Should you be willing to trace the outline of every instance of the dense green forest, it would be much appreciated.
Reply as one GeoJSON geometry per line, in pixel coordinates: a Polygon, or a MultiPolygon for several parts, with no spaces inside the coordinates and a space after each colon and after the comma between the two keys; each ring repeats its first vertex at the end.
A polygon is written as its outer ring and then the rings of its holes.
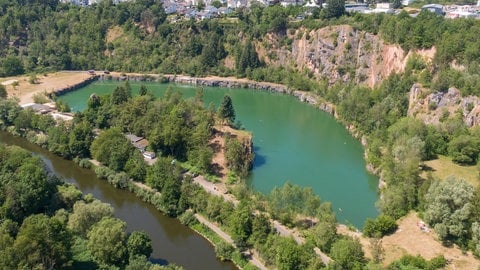
{"type": "MultiPolygon", "coordinates": [[[[432,226],[446,245],[455,243],[480,255],[480,190],[459,179],[423,179],[419,177],[422,162],[443,155],[450,156],[454,162],[465,165],[478,164],[480,149],[480,128],[466,128],[461,112],[445,115],[437,125],[428,125],[417,119],[407,116],[408,94],[414,82],[418,82],[434,91],[446,91],[453,86],[459,88],[463,95],[479,95],[480,21],[467,19],[447,20],[425,11],[414,18],[403,12],[396,16],[380,14],[373,15],[349,14],[340,17],[316,10],[303,21],[290,20],[305,10],[298,7],[263,7],[255,5],[250,9],[238,9],[231,17],[200,21],[186,20],[170,23],[158,1],[139,0],[115,5],[108,1],[86,8],[49,1],[0,1],[0,76],[28,73],[40,73],[63,69],[85,70],[89,69],[200,75],[231,75],[259,80],[283,83],[294,89],[309,90],[335,105],[341,121],[356,128],[368,141],[367,158],[387,185],[378,204],[383,215],[366,222],[366,234],[377,237],[390,233],[395,226],[394,220],[415,209],[432,226]],[[337,24],[350,24],[356,29],[379,35],[387,42],[398,45],[407,50],[436,47],[433,64],[414,57],[408,61],[405,73],[392,75],[373,89],[351,83],[340,83],[327,87],[323,79],[291,66],[283,67],[268,65],[258,56],[257,48],[267,34],[278,36],[278,46],[287,49],[291,41],[286,32],[303,27],[310,30],[337,24]],[[453,62],[464,67],[463,72],[451,67],[453,62]],[[115,31],[123,36],[119,39],[110,39],[115,31]],[[234,65],[226,65],[226,58],[233,60],[234,65]]],[[[0,105],[2,126],[67,158],[97,158],[109,168],[97,168],[97,174],[118,187],[136,190],[127,183],[129,178],[146,183],[165,194],[160,197],[149,194],[139,194],[170,215],[179,215],[187,222],[192,219],[187,208],[200,212],[226,226],[239,245],[258,249],[266,262],[282,269],[292,269],[288,264],[315,268],[318,263],[311,254],[314,244],[337,261],[332,267],[348,268],[361,267],[367,263],[355,240],[336,235],[334,228],[335,219],[327,205],[304,190],[287,185],[256,201],[248,197],[243,189],[236,191],[237,198],[247,201],[234,208],[218,198],[209,197],[188,181],[179,181],[181,168],[169,165],[173,159],[187,163],[204,173],[209,173],[212,151],[206,144],[211,135],[215,112],[214,108],[204,109],[200,94],[193,100],[183,100],[178,93],[170,92],[158,101],[146,92],[133,98],[127,84],[116,89],[108,96],[91,96],[86,112],[76,114],[73,123],[55,123],[53,119],[19,108],[14,101],[2,99],[0,105]],[[298,226],[296,213],[319,218],[319,223],[305,229],[310,238],[306,246],[296,246],[274,234],[261,217],[249,215],[254,208],[265,209],[272,216],[291,226],[298,226]],[[148,138],[151,149],[162,156],[154,166],[148,167],[124,136],[125,131],[148,138]],[[108,155],[104,149],[111,149],[111,143],[121,146],[108,155]],[[295,198],[304,203],[310,202],[311,208],[299,207],[295,198]],[[104,129],[94,141],[95,128],[104,129]],[[291,249],[276,248],[291,244],[291,249]]],[[[428,264],[416,257],[407,257],[393,264],[392,269],[410,266],[428,264]]],[[[239,176],[245,173],[245,164],[233,164],[239,176]]]]}

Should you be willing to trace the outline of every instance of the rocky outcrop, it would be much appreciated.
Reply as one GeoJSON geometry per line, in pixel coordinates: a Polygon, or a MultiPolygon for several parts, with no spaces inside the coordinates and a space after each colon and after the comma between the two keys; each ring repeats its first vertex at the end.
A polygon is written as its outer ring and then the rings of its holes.
{"type": "Polygon", "coordinates": [[[419,84],[414,84],[410,91],[408,115],[416,117],[429,124],[437,124],[442,120],[458,112],[462,114],[465,124],[469,127],[480,125],[480,98],[476,96],[471,96],[463,97],[458,89],[454,88],[449,88],[447,92],[440,92],[428,93],[428,90],[421,88],[419,84]]]}
{"type": "Polygon", "coordinates": [[[377,35],[358,30],[348,25],[341,25],[337,26],[330,26],[311,31],[301,27],[287,36],[291,45],[281,46],[283,37],[267,34],[265,42],[257,44],[259,55],[265,60],[267,64],[285,67],[291,67],[301,71],[306,70],[312,73],[319,79],[327,79],[330,85],[340,81],[349,82],[364,83],[371,87],[376,85],[391,74],[404,71],[408,54],[400,47],[387,44],[377,35]]]}

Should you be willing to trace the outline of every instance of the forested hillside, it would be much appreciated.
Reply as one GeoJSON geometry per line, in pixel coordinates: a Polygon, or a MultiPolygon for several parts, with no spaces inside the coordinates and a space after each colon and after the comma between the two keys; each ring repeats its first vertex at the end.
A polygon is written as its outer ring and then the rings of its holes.
{"type": "MultiPolygon", "coordinates": [[[[325,79],[331,84],[339,81],[330,79],[333,72],[345,82],[355,78],[362,83],[371,75],[358,72],[375,64],[380,65],[379,69],[386,68],[388,63],[381,59],[385,44],[393,44],[401,47],[406,55],[409,50],[436,48],[434,62],[420,67],[418,71],[419,80],[436,90],[445,91],[450,86],[456,86],[465,94],[477,94],[479,81],[478,69],[479,45],[476,38],[479,34],[480,26],[478,21],[465,19],[447,20],[426,11],[414,18],[404,12],[396,16],[380,14],[343,16],[339,19],[325,19],[325,12],[316,10],[304,20],[294,20],[296,16],[305,12],[305,8],[297,7],[284,8],[280,6],[264,7],[254,5],[249,9],[241,9],[227,17],[196,22],[192,20],[176,20],[170,23],[158,0],[129,1],[114,6],[109,0],[89,7],[60,4],[56,1],[5,1],[0,1],[0,75],[6,76],[24,73],[66,69],[71,70],[103,69],[130,72],[180,73],[194,75],[211,74],[245,76],[255,79],[281,82],[303,90],[312,90],[325,79]],[[298,40],[311,49],[304,52],[314,58],[298,59],[298,40]],[[323,56],[315,50],[322,44],[327,45],[323,49],[336,51],[323,56]],[[348,32],[330,25],[349,25],[353,28],[348,32]],[[324,33],[317,36],[317,32],[325,27],[324,33]],[[368,55],[373,53],[372,57],[362,59],[362,55],[368,55]]],[[[390,74],[382,74],[380,81],[390,74]]]]}

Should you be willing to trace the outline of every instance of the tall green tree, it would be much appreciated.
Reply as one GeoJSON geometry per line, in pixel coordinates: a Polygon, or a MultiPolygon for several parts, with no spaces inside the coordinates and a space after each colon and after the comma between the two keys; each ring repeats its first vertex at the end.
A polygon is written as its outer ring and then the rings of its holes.
{"type": "Polygon", "coordinates": [[[361,244],[357,239],[346,237],[339,240],[332,245],[330,255],[333,260],[335,265],[342,269],[359,269],[357,270],[363,269],[363,265],[365,264],[365,259],[361,244]]]}
{"type": "Polygon", "coordinates": [[[133,153],[134,148],[130,142],[118,128],[111,128],[100,133],[98,137],[92,142],[90,149],[93,158],[112,169],[112,170],[119,171],[123,170],[128,160],[133,153]]]}
{"type": "Polygon", "coordinates": [[[126,228],[126,223],[118,219],[107,217],[94,225],[88,235],[88,249],[96,262],[103,266],[113,265],[122,266],[126,264],[127,260],[127,248],[126,243],[127,239],[126,228]]]}
{"type": "Polygon", "coordinates": [[[218,110],[218,114],[221,119],[225,121],[229,124],[233,124],[234,121],[236,116],[232,100],[230,96],[226,94],[223,98],[222,102],[218,110]]]}
{"type": "Polygon", "coordinates": [[[43,214],[39,214],[30,216],[24,220],[13,245],[16,255],[18,267],[33,269],[39,267],[46,269],[50,269],[68,267],[72,257],[71,248],[71,244],[72,238],[70,233],[64,225],[54,218],[51,218],[43,214]]]}
{"type": "Polygon", "coordinates": [[[134,231],[129,236],[127,242],[127,247],[130,258],[132,258],[139,255],[142,256],[149,258],[153,250],[152,246],[152,242],[148,235],[144,232],[134,231]]]}
{"type": "Polygon", "coordinates": [[[91,126],[85,121],[74,125],[72,131],[69,136],[69,142],[68,144],[70,153],[74,156],[77,156],[82,158],[90,156],[90,147],[94,137],[93,134],[93,130],[91,126]]]}
{"type": "Polygon", "coordinates": [[[432,183],[426,195],[426,207],[424,217],[426,222],[433,226],[437,234],[442,241],[447,242],[452,241],[461,244],[465,244],[468,234],[470,228],[471,200],[474,194],[474,188],[464,180],[460,180],[454,177],[449,177],[442,181],[436,181],[432,183]]]}

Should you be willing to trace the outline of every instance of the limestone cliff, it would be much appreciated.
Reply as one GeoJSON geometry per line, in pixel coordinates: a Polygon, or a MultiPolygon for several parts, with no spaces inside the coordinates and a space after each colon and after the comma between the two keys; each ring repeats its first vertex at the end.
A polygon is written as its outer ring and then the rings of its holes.
{"type": "Polygon", "coordinates": [[[309,30],[302,28],[290,32],[286,37],[269,34],[262,43],[257,44],[259,54],[267,64],[295,68],[299,70],[307,70],[320,79],[327,79],[331,85],[339,81],[347,82],[352,80],[357,83],[363,83],[372,87],[394,72],[403,72],[408,54],[399,46],[387,44],[377,35],[357,30],[347,24],[337,26],[330,26],[315,30],[309,30]],[[287,45],[281,45],[284,38],[287,38],[287,45]]]}
{"type": "Polygon", "coordinates": [[[438,124],[442,118],[446,118],[451,116],[458,112],[462,114],[464,121],[468,127],[480,125],[480,98],[476,96],[472,96],[462,97],[460,91],[455,88],[449,88],[447,93],[439,92],[430,93],[429,89],[423,89],[420,85],[414,84],[410,90],[408,115],[417,117],[426,123],[433,124],[438,124]]]}

